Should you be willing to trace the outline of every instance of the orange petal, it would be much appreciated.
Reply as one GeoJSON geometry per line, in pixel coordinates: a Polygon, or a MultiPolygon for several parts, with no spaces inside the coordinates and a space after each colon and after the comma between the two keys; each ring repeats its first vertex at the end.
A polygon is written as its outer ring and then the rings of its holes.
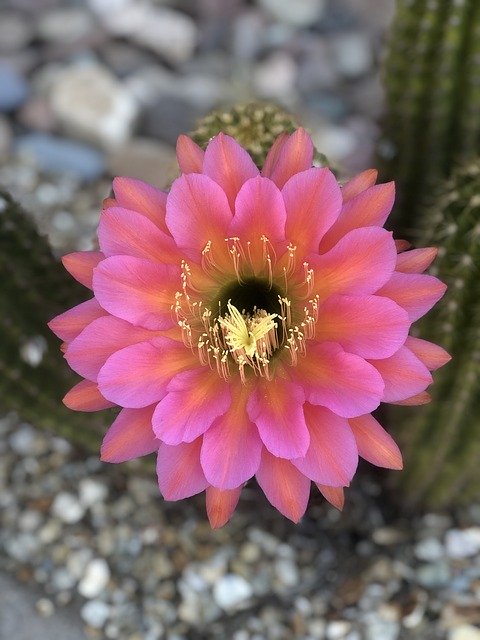
{"type": "Polygon", "coordinates": [[[414,406],[427,404],[432,401],[431,395],[425,391],[404,400],[392,402],[388,403],[390,404],[406,406],[414,406]]]}
{"type": "Polygon", "coordinates": [[[204,151],[189,137],[181,133],[177,140],[176,151],[178,163],[182,173],[201,173],[202,171],[204,156],[204,151]]]}
{"type": "Polygon", "coordinates": [[[211,527],[215,529],[223,527],[230,519],[238,503],[242,487],[228,490],[221,490],[209,485],[206,490],[206,508],[211,527]]]}
{"type": "Polygon", "coordinates": [[[316,483],[317,487],[325,499],[329,502],[336,508],[341,511],[343,510],[345,498],[344,491],[343,487],[334,487],[323,485],[316,483]]]}
{"type": "Polygon", "coordinates": [[[98,251],[82,251],[78,252],[73,252],[62,257],[62,262],[66,270],[79,282],[92,290],[92,282],[93,270],[98,264],[105,257],[103,253],[98,251]]]}
{"type": "Polygon", "coordinates": [[[342,188],[342,195],[344,203],[368,188],[375,184],[378,176],[378,171],[375,169],[369,169],[351,178],[342,188]]]}
{"type": "Polygon", "coordinates": [[[115,406],[114,404],[104,398],[101,394],[96,383],[87,380],[83,380],[77,384],[67,393],[63,399],[63,403],[72,410],[90,412],[101,410],[115,406]]]}
{"type": "Polygon", "coordinates": [[[403,252],[397,255],[396,271],[407,273],[421,273],[427,269],[436,257],[438,253],[438,249],[434,247],[415,249],[403,252]]]}
{"type": "Polygon", "coordinates": [[[441,347],[435,344],[425,340],[411,336],[409,336],[406,341],[405,344],[425,365],[430,371],[434,371],[443,366],[451,360],[451,356],[441,347]]]}
{"type": "Polygon", "coordinates": [[[398,470],[403,469],[402,455],[397,445],[393,439],[370,413],[356,418],[349,419],[349,423],[355,438],[360,456],[369,462],[380,467],[398,470]]]}

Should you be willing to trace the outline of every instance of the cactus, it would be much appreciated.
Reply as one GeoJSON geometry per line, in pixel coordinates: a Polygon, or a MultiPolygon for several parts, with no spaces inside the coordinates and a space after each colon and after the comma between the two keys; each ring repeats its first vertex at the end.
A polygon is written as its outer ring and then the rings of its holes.
{"type": "Polygon", "coordinates": [[[396,209],[398,223],[407,234],[417,228],[417,217],[422,215],[424,205],[433,185],[449,177],[456,162],[469,160],[480,152],[480,28],[480,3],[473,0],[397,0],[397,12],[393,23],[384,70],[384,78],[387,106],[383,141],[380,145],[380,152],[386,160],[385,177],[396,179],[399,194],[396,209]]]}
{"type": "MultiPolygon", "coordinates": [[[[449,285],[449,292],[421,325],[421,336],[442,345],[453,357],[452,361],[437,373],[431,404],[415,408],[413,416],[401,416],[400,411],[395,411],[391,421],[403,448],[406,462],[406,469],[399,481],[403,486],[408,504],[423,503],[434,507],[471,499],[480,489],[480,282],[479,274],[480,258],[480,158],[458,169],[442,189],[434,205],[424,212],[421,245],[437,245],[440,250],[433,272],[449,285]]],[[[402,408],[402,413],[410,410],[402,408]]]]}
{"type": "Polygon", "coordinates": [[[62,363],[57,341],[46,325],[52,316],[86,299],[85,289],[73,281],[51,253],[47,240],[38,234],[33,223],[16,203],[5,193],[0,193],[0,306],[2,310],[0,317],[0,394],[2,411],[17,411],[20,417],[40,427],[49,429],[73,442],[98,450],[103,424],[102,418],[96,415],[75,413],[63,406],[61,399],[68,388],[76,382],[75,377],[68,374],[67,369],[62,363]]]}

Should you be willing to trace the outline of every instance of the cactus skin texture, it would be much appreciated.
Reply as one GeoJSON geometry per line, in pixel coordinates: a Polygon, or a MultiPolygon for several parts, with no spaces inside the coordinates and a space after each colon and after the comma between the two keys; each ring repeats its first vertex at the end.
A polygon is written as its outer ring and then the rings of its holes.
{"type": "Polygon", "coordinates": [[[443,346],[452,356],[452,361],[435,374],[436,381],[432,389],[433,400],[430,404],[410,410],[404,407],[393,412],[391,422],[404,453],[405,471],[397,481],[403,486],[406,505],[414,506],[418,504],[435,507],[468,502],[480,492],[480,158],[461,167],[443,187],[434,205],[425,212],[421,246],[433,245],[440,248],[438,257],[431,272],[447,283],[449,288],[445,297],[429,315],[420,327],[420,336],[443,346]]]}
{"type": "Polygon", "coordinates": [[[386,164],[384,177],[397,181],[398,194],[396,211],[398,224],[406,235],[414,234],[432,186],[450,176],[455,164],[473,159],[480,151],[480,3],[476,0],[397,0],[397,9],[391,32],[383,74],[387,106],[383,142],[378,146],[386,164]]]}
{"type": "Polygon", "coordinates": [[[85,288],[74,281],[52,255],[47,240],[38,234],[32,221],[8,195],[0,192],[0,408],[3,412],[15,410],[21,418],[85,447],[98,451],[104,425],[102,417],[90,414],[72,412],[63,405],[61,400],[66,391],[77,381],[75,376],[68,374],[58,347],[58,340],[47,327],[47,323],[53,316],[69,307],[80,303],[87,297],[85,288]]]}

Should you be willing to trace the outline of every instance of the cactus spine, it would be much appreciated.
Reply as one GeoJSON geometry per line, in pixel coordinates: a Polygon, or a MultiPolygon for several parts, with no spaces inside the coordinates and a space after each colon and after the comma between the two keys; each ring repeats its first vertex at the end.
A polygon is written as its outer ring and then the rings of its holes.
{"type": "Polygon", "coordinates": [[[387,162],[386,173],[397,182],[399,195],[396,209],[399,223],[407,234],[415,231],[417,218],[433,185],[451,174],[455,161],[470,159],[480,151],[480,27],[480,3],[474,0],[397,0],[397,13],[393,23],[384,72],[387,106],[383,152],[387,162]]]}
{"type": "Polygon", "coordinates": [[[439,506],[470,499],[480,488],[480,281],[479,275],[480,257],[480,158],[457,170],[443,188],[434,205],[424,213],[424,228],[421,245],[435,245],[440,247],[439,256],[432,271],[449,285],[449,290],[444,298],[421,325],[421,336],[442,345],[453,357],[452,361],[436,374],[436,382],[432,389],[433,402],[423,407],[415,407],[415,416],[406,418],[396,411],[393,426],[397,425],[397,436],[403,446],[407,468],[399,481],[403,483],[408,503],[415,504],[419,502],[434,506],[439,506]]]}
{"type": "Polygon", "coordinates": [[[63,406],[61,399],[65,393],[77,380],[67,372],[58,349],[58,342],[46,325],[52,317],[85,299],[85,289],[75,282],[52,255],[46,240],[38,234],[33,223],[7,194],[0,193],[0,305],[0,401],[2,410],[17,412],[20,417],[40,427],[49,429],[73,442],[97,449],[102,431],[103,419],[95,415],[75,413],[63,406]]]}

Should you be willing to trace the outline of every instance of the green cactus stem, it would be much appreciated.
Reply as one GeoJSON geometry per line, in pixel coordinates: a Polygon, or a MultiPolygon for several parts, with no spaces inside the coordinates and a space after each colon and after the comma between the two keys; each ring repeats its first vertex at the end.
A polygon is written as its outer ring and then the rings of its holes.
{"type": "Polygon", "coordinates": [[[397,0],[397,11],[392,27],[384,70],[384,80],[387,106],[383,141],[380,145],[380,152],[385,158],[385,177],[397,180],[398,191],[396,212],[398,224],[407,235],[418,227],[417,223],[433,185],[449,177],[456,162],[469,160],[480,152],[480,17],[480,3],[473,0],[397,0]]]}
{"type": "Polygon", "coordinates": [[[414,414],[406,415],[409,409],[402,408],[403,418],[399,411],[395,411],[391,421],[404,452],[406,468],[399,481],[403,484],[407,504],[414,505],[420,503],[430,506],[441,506],[469,500],[480,487],[480,214],[480,158],[457,170],[449,181],[445,183],[434,205],[424,213],[424,228],[420,246],[432,245],[440,247],[439,255],[431,272],[447,283],[449,288],[445,297],[421,324],[420,336],[437,343],[447,349],[453,360],[436,374],[430,404],[412,409],[414,414]]]}
{"type": "Polygon", "coordinates": [[[0,407],[3,412],[16,411],[21,418],[66,438],[75,443],[97,450],[102,436],[105,419],[95,414],[76,413],[67,409],[61,402],[64,393],[79,380],[70,373],[62,360],[58,340],[47,327],[47,322],[55,315],[81,302],[87,297],[85,289],[74,281],[52,255],[47,240],[39,235],[32,221],[9,195],[0,192],[0,309],[0,407]]]}

